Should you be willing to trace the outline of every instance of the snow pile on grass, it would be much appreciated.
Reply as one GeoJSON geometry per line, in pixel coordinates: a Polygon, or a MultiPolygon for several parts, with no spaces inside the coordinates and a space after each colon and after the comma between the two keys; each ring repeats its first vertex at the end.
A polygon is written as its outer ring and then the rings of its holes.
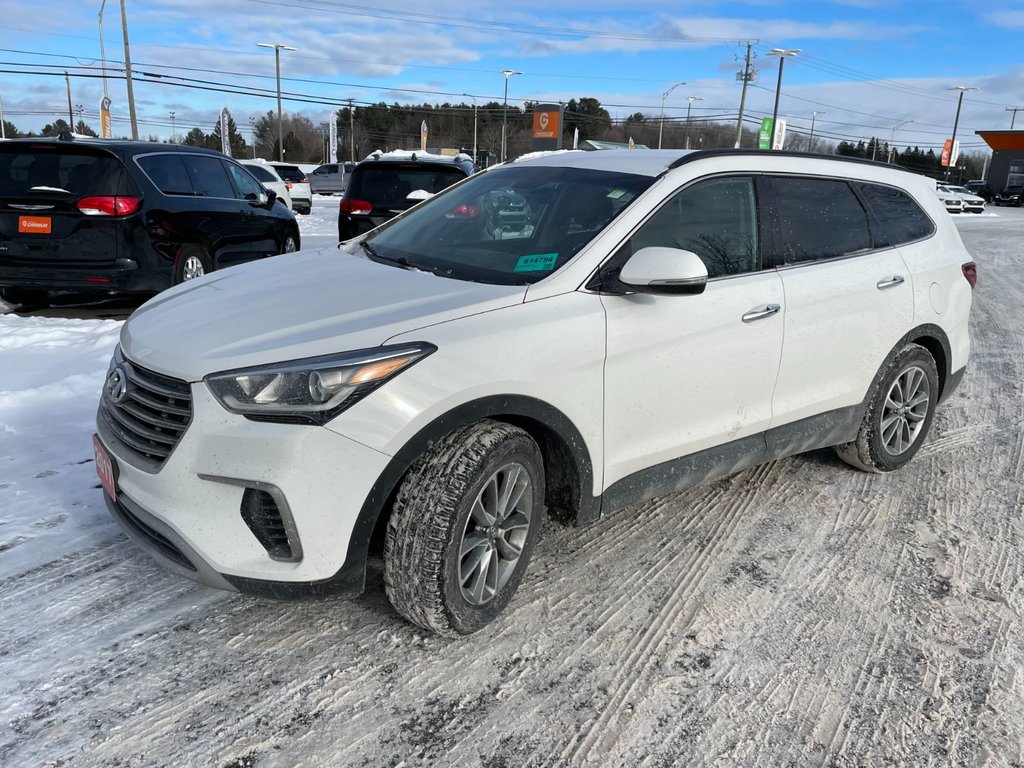
{"type": "Polygon", "coordinates": [[[20,573],[36,565],[81,549],[85,540],[97,540],[96,527],[109,525],[111,536],[116,531],[103,503],[93,465],[91,439],[100,390],[121,326],[121,322],[28,318],[0,314],[0,578],[20,573]]]}

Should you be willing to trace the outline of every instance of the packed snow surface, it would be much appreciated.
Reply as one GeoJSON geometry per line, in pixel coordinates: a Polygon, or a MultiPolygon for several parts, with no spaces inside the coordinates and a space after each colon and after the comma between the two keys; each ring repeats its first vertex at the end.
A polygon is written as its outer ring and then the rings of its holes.
{"type": "MultiPolygon", "coordinates": [[[[957,219],[980,272],[972,319],[974,350],[965,383],[939,411],[926,446],[905,470],[891,475],[856,473],[825,450],[771,463],[716,483],[632,507],[583,530],[548,523],[523,585],[504,618],[472,637],[452,642],[405,624],[389,607],[376,572],[363,598],[312,603],[271,602],[209,590],[166,571],[130,544],[106,514],[93,466],[90,439],[99,391],[120,322],[0,315],[0,766],[752,766],[1015,766],[1024,761],[1024,523],[1024,314],[1024,212],[1000,210],[1000,216],[957,219]]],[[[304,248],[333,243],[336,203],[317,196],[312,217],[300,217],[304,248]]]]}

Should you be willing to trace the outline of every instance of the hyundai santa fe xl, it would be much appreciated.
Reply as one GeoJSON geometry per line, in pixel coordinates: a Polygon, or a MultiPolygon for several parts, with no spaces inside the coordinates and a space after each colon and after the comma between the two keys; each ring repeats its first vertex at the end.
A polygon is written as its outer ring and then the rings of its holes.
{"type": "Polygon", "coordinates": [[[15,304],[45,303],[49,290],[70,290],[109,293],[154,293],[216,269],[299,249],[300,239],[294,216],[241,165],[219,153],[188,146],[141,142],[65,138],[61,139],[19,139],[0,142],[0,298],[15,304]]]}
{"type": "Polygon", "coordinates": [[[138,543],[178,573],[224,589],[277,597],[360,592],[371,544],[382,546],[386,592],[399,613],[418,625],[446,634],[470,634],[496,617],[512,599],[536,546],[545,514],[580,525],[638,502],[784,456],[828,446],[856,468],[885,473],[906,465],[924,442],[937,407],[959,384],[969,359],[968,319],[976,270],[929,180],[881,164],[794,154],[729,151],[566,152],[510,163],[463,180],[374,230],[336,248],[259,262],[180,285],[143,306],[125,324],[101,395],[94,448],[105,497],[113,516],[138,543]]]}

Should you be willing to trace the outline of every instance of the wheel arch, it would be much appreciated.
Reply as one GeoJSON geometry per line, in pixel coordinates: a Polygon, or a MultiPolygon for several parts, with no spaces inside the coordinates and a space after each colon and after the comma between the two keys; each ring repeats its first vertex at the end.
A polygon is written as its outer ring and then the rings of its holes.
{"type": "Polygon", "coordinates": [[[892,354],[897,353],[906,343],[913,343],[923,347],[930,353],[935,362],[938,374],[939,392],[937,399],[940,403],[951,390],[950,384],[953,372],[950,370],[951,350],[948,337],[941,327],[933,324],[924,324],[915,328],[902,339],[895,347],[892,354]]]}
{"type": "Polygon", "coordinates": [[[584,525],[596,520],[600,513],[600,498],[593,495],[593,464],[587,445],[575,424],[557,408],[536,398],[518,395],[498,395],[467,402],[436,418],[405,443],[377,478],[363,503],[352,531],[342,571],[331,581],[362,584],[365,578],[366,560],[372,546],[380,542],[387,520],[387,510],[401,481],[415,460],[441,437],[463,426],[485,419],[507,423],[523,429],[538,443],[543,459],[546,483],[546,503],[554,517],[566,523],[584,525]]]}

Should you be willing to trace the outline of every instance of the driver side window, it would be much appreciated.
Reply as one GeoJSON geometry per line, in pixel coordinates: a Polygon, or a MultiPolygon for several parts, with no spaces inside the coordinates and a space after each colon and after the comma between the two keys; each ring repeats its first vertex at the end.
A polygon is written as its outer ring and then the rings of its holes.
{"type": "Polygon", "coordinates": [[[757,210],[753,179],[749,177],[728,177],[702,181],[685,188],[672,197],[630,239],[631,253],[650,246],[661,246],[688,250],[697,254],[706,265],[709,278],[752,272],[760,268],[757,222],[757,210]]]}

